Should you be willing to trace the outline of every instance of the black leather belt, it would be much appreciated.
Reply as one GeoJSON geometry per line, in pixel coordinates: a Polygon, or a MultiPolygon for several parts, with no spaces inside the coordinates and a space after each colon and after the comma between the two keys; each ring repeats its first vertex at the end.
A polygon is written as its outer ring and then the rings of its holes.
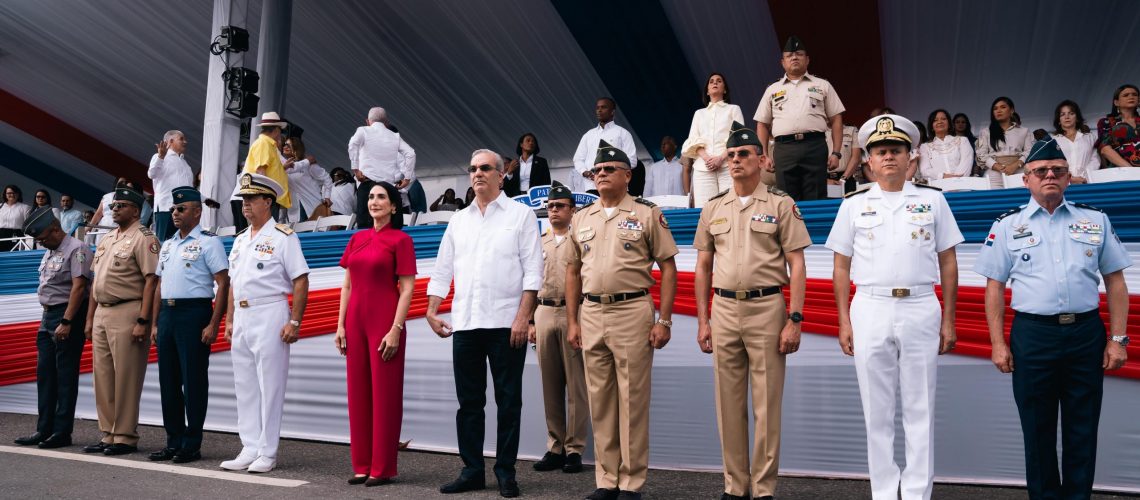
{"type": "Polygon", "coordinates": [[[636,292],[631,292],[611,294],[602,294],[598,295],[588,294],[584,295],[585,299],[591,302],[605,304],[609,304],[637,298],[645,296],[649,294],[648,290],[641,290],[636,292]]]}
{"type": "Polygon", "coordinates": [[[112,307],[126,303],[131,302],[136,302],[142,299],[128,299],[130,300],[125,300],[114,302],[100,302],[99,305],[101,307],[112,307]]]}
{"type": "Polygon", "coordinates": [[[779,286],[775,286],[760,289],[748,290],[742,290],[736,291],[717,288],[712,288],[717,295],[728,298],[733,298],[739,300],[744,300],[766,296],[781,293],[782,288],[779,286]]]}
{"type": "Polygon", "coordinates": [[[776,143],[786,143],[797,142],[810,139],[823,139],[825,136],[825,132],[807,132],[792,134],[778,136],[774,139],[776,143]]]}
{"type": "Polygon", "coordinates": [[[565,305],[565,301],[564,298],[543,298],[539,297],[537,300],[539,305],[543,306],[556,307],[561,307],[565,305]]]}
{"type": "Polygon", "coordinates": [[[213,303],[213,298],[177,298],[173,299],[161,299],[161,305],[168,307],[180,307],[210,305],[213,303]]]}
{"type": "Polygon", "coordinates": [[[1036,321],[1064,325],[1072,324],[1078,321],[1082,321],[1090,318],[1099,316],[1099,310],[1095,309],[1089,311],[1078,313],[1066,313],[1054,315],[1041,315],[1016,311],[1017,316],[1036,321]]]}
{"type": "Polygon", "coordinates": [[[42,305],[43,310],[46,311],[63,308],[66,308],[68,304],[69,303],[65,302],[64,303],[52,305],[42,305]]]}

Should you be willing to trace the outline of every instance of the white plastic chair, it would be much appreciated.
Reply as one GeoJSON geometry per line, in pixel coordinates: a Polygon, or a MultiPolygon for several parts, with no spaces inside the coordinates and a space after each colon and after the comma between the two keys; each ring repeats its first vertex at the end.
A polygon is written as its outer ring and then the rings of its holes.
{"type": "Polygon", "coordinates": [[[216,235],[220,237],[233,236],[236,234],[236,226],[224,226],[218,228],[215,232],[216,235]]]}
{"type": "Polygon", "coordinates": [[[1088,181],[1091,183],[1097,183],[1121,181],[1127,181],[1140,180],[1140,168],[1122,168],[1118,167],[1093,171],[1088,174],[1088,181]]]}
{"type": "Polygon", "coordinates": [[[301,221],[303,222],[298,222],[293,226],[293,230],[298,233],[308,232],[312,232],[317,227],[318,221],[301,221]]]}
{"type": "Polygon", "coordinates": [[[1014,188],[1025,188],[1024,181],[1023,182],[1024,173],[1018,173],[1010,175],[1004,175],[1004,180],[1003,181],[1005,189],[1014,188]]]}
{"type": "Polygon", "coordinates": [[[991,189],[989,178],[981,177],[965,176],[963,177],[945,178],[941,179],[931,180],[927,183],[931,186],[940,188],[944,192],[987,190],[991,189]]]}
{"type": "Polygon", "coordinates": [[[662,195],[645,198],[649,201],[655,204],[662,209],[680,209],[689,208],[689,200],[688,196],[680,195],[662,195]]]}
{"type": "Polygon", "coordinates": [[[827,198],[843,198],[844,194],[844,186],[841,184],[827,184],[827,198]]]}
{"type": "Polygon", "coordinates": [[[409,214],[403,214],[403,226],[407,227],[415,225],[418,216],[422,213],[418,212],[409,214]]]}
{"type": "Polygon", "coordinates": [[[419,214],[415,220],[415,225],[446,224],[454,214],[456,212],[446,211],[436,211],[434,212],[430,212],[419,214]]]}
{"type": "Polygon", "coordinates": [[[349,215],[342,215],[323,217],[318,218],[315,231],[320,232],[328,231],[330,227],[340,226],[346,228],[350,228],[354,222],[355,214],[349,215]]]}

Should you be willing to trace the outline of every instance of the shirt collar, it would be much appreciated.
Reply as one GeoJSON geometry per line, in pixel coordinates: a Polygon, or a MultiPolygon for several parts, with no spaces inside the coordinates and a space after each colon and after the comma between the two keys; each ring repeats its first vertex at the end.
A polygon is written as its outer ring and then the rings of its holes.
{"type": "MultiPolygon", "coordinates": [[[[1025,209],[1026,216],[1029,218],[1033,217],[1036,213],[1041,212],[1049,216],[1048,212],[1031,196],[1030,199],[1025,209]]],[[[1062,202],[1054,212],[1054,215],[1063,208],[1067,211],[1069,211],[1069,203],[1066,199],[1062,199],[1062,202]]]]}
{"type": "Polygon", "coordinates": [[[729,105],[722,99],[723,100],[717,101],[710,101],[707,107],[709,109],[711,109],[715,107],[725,107],[729,105]]]}
{"type": "MultiPolygon", "coordinates": [[[[801,81],[812,81],[812,79],[810,73],[806,73],[798,80],[801,81]]],[[[783,80],[784,83],[789,83],[793,80],[785,73],[783,80]]]]}
{"type": "MultiPolygon", "coordinates": [[[[903,196],[918,196],[919,194],[918,188],[911,182],[906,181],[901,192],[903,196]]],[[[882,198],[884,197],[882,189],[878,183],[874,183],[867,193],[867,198],[882,198]]]]}
{"type": "Polygon", "coordinates": [[[600,130],[607,130],[612,128],[616,126],[616,120],[611,120],[611,121],[604,124],[598,123],[600,124],[596,127],[600,130]]]}

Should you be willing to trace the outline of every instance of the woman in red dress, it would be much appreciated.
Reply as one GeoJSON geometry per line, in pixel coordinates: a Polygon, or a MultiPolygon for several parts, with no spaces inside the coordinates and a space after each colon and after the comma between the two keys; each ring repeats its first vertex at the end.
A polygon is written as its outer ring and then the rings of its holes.
{"type": "Polygon", "coordinates": [[[380,182],[369,190],[367,206],[374,223],[372,228],[359,231],[351,237],[339,265],[346,269],[340,300],[339,317],[335,342],[338,349],[347,359],[347,381],[351,458],[354,476],[347,482],[372,486],[388,483],[397,473],[397,447],[401,429],[404,368],[404,324],[411,302],[416,272],[416,260],[412,238],[399,229],[402,224],[398,191],[390,183],[380,182]]]}

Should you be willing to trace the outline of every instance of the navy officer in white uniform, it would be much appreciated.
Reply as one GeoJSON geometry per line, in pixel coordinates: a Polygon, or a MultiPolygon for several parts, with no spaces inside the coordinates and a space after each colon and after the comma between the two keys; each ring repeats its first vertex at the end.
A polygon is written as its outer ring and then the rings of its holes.
{"type": "Polygon", "coordinates": [[[1013,392],[1022,425],[1028,493],[1031,499],[1090,499],[1094,479],[1098,428],[1103,392],[1104,371],[1120,368],[1126,360],[1129,298],[1123,270],[1132,265],[1131,257],[1115,233],[1107,215],[1093,206],[1067,201],[1063,195],[1071,179],[1068,163],[1052,137],[1034,143],[1026,160],[1024,182],[1031,195],[1029,202],[1000,216],[993,225],[975,262],[975,271],[987,278],[985,301],[994,365],[1003,373],[1012,373],[1013,392]],[[1008,345],[1004,336],[1005,290],[1007,281],[1012,281],[1012,308],[1015,312],[1008,345]],[[1107,338],[1099,310],[1099,286],[1102,276],[1107,294],[1111,338],[1107,338]],[[1063,463],[1058,472],[1057,431],[1060,410],[1063,463]]]}
{"type": "Polygon", "coordinates": [[[223,469],[265,473],[275,468],[288,370],[290,344],[297,341],[308,294],[308,269],[298,236],[286,224],[277,224],[271,214],[271,208],[283,191],[282,185],[263,175],[246,173],[240,176],[238,194],[242,199],[242,212],[250,225],[235,237],[229,258],[231,284],[225,334],[230,342],[236,392],[239,434],[243,448],[238,456],[221,464],[223,469]],[[292,310],[286,298],[291,292],[293,296],[292,310]]]}
{"type": "Polygon", "coordinates": [[[209,393],[208,376],[210,346],[216,339],[219,325],[226,308],[229,284],[227,256],[222,241],[214,234],[199,227],[202,212],[201,193],[191,186],[178,186],[171,190],[171,221],[176,231],[162,244],[156,275],[160,278],[153,317],[158,317],[151,337],[157,348],[163,422],[167,437],[166,447],[149,454],[149,460],[183,463],[199,460],[209,393]]]}
{"type": "Polygon", "coordinates": [[[840,349],[854,357],[866,427],[872,496],[875,500],[900,498],[906,500],[931,498],[933,482],[933,415],[937,370],[937,355],[953,349],[956,338],[954,326],[958,273],[955,246],[964,241],[946,200],[938,189],[913,184],[904,180],[910,152],[919,136],[914,123],[900,116],[887,114],[870,118],[859,130],[859,143],[869,154],[869,162],[878,184],[849,194],[841,205],[825,246],[834,251],[833,283],[838,312],[840,349]],[[896,394],[901,394],[907,468],[901,470],[894,457],[896,394]],[[933,284],[941,281],[944,307],[940,308],[933,284]],[[848,304],[851,281],[857,286],[855,298],[848,304]]]}

